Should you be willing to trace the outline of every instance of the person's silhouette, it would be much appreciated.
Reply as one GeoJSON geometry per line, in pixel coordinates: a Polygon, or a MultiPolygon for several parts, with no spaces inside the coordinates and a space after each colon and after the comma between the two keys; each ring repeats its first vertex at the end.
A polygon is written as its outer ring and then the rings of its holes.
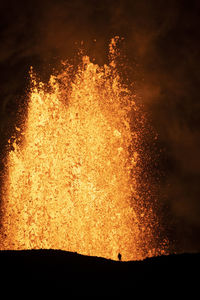
{"type": "Polygon", "coordinates": [[[118,260],[121,261],[121,258],[122,256],[119,252],[118,254],[118,260]]]}

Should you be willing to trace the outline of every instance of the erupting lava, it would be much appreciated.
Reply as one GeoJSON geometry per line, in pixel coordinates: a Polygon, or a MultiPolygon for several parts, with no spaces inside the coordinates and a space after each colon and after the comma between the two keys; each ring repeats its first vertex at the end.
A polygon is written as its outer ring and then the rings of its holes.
{"type": "Polygon", "coordinates": [[[0,245],[0,249],[59,249],[108,258],[117,260],[118,253],[121,253],[123,260],[132,260],[145,258],[142,248],[142,228],[137,213],[137,203],[138,199],[136,178],[138,154],[134,146],[138,133],[131,130],[130,120],[132,111],[137,110],[134,98],[128,90],[121,84],[115,63],[115,55],[116,39],[112,39],[110,46],[110,64],[101,67],[92,63],[87,56],[83,56],[82,61],[73,79],[68,66],[61,74],[51,77],[47,86],[37,81],[31,71],[32,86],[24,128],[16,128],[18,136],[14,141],[7,160],[7,174],[5,178],[3,200],[1,209],[2,213],[0,245]]]}

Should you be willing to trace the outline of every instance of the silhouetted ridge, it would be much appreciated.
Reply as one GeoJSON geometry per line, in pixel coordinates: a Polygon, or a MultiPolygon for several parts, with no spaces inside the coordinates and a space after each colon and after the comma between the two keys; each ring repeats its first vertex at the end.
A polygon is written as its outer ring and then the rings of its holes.
{"type": "Polygon", "coordinates": [[[1,275],[5,278],[19,279],[19,275],[21,279],[38,280],[46,280],[61,281],[78,274],[83,277],[92,274],[98,274],[103,277],[108,275],[112,278],[117,276],[118,279],[126,277],[135,282],[139,280],[146,281],[163,279],[167,277],[170,282],[181,278],[184,279],[189,278],[198,272],[200,265],[200,254],[181,254],[148,258],[142,261],[131,261],[127,262],[110,260],[103,258],[86,256],[70,252],[58,250],[24,250],[22,251],[0,251],[1,275]]]}

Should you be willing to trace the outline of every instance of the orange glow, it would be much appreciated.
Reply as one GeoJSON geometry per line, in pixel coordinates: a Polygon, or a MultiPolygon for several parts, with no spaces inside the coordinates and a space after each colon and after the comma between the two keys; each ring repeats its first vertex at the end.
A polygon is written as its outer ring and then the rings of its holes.
{"type": "Polygon", "coordinates": [[[70,72],[67,67],[62,73],[56,76],[51,76],[47,86],[37,81],[31,70],[32,86],[24,128],[16,128],[19,137],[14,140],[7,160],[8,164],[7,173],[5,177],[5,191],[3,197],[1,238],[0,245],[1,249],[59,249],[118,260],[118,253],[122,254],[122,260],[134,260],[144,258],[144,252],[141,248],[142,242],[142,225],[138,219],[136,198],[138,200],[136,175],[139,156],[132,141],[137,139],[138,132],[132,132],[130,125],[131,112],[138,110],[130,91],[121,84],[115,62],[115,53],[116,39],[112,39],[110,46],[110,64],[101,67],[91,62],[88,56],[84,56],[73,81],[70,77],[70,72]]]}

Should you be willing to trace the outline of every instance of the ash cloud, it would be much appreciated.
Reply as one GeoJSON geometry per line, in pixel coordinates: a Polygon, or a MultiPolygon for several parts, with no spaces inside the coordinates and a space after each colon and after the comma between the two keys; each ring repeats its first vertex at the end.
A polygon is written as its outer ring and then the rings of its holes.
{"type": "Polygon", "coordinates": [[[171,1],[119,0],[85,1],[77,0],[71,1],[38,0],[34,1],[8,1],[0,3],[0,39],[1,43],[0,54],[0,68],[1,88],[0,113],[1,147],[3,147],[16,119],[16,113],[23,102],[28,84],[28,72],[31,65],[38,71],[42,79],[46,80],[54,68],[58,66],[60,60],[73,57],[82,40],[90,56],[95,57],[98,64],[104,64],[107,59],[109,39],[116,34],[125,38],[123,45],[130,66],[129,81],[134,82],[135,90],[151,117],[152,123],[158,133],[161,146],[165,151],[164,165],[166,176],[163,180],[160,187],[162,196],[159,200],[169,207],[175,226],[174,231],[183,251],[200,251],[199,235],[200,231],[200,204],[199,200],[200,188],[200,141],[199,137],[200,121],[200,107],[199,94],[200,76],[199,56],[200,50],[199,35],[200,21],[198,16],[200,8],[198,1],[171,1]]]}

